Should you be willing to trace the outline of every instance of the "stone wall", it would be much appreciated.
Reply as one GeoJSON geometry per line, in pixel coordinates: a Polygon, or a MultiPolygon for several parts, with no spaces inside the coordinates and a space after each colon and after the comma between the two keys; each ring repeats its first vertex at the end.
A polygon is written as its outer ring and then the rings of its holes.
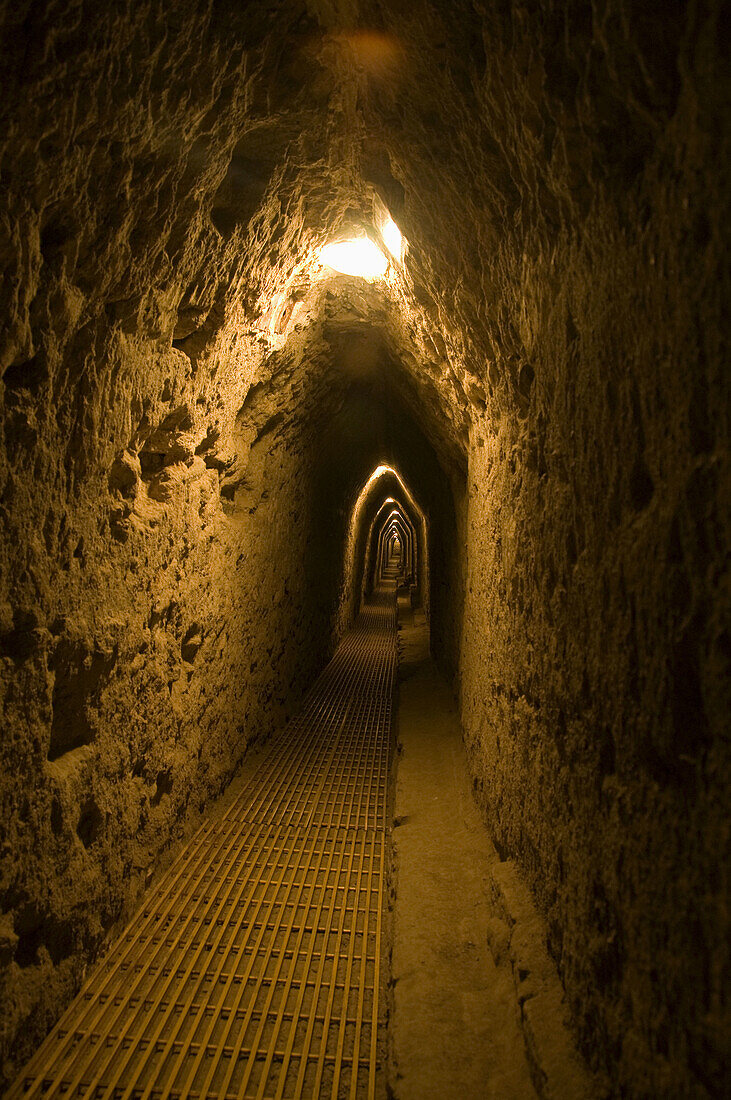
{"type": "Polygon", "coordinates": [[[548,269],[536,268],[526,289],[538,323],[531,358],[536,377],[523,422],[503,423],[471,455],[470,564],[462,670],[463,722],[482,802],[501,851],[519,859],[549,920],[550,938],[587,1051],[610,1067],[617,1089],[641,1096],[718,1095],[724,1075],[722,1041],[726,914],[718,872],[726,835],[728,764],[724,745],[728,657],[723,594],[728,515],[723,428],[710,403],[711,393],[728,410],[719,360],[707,359],[707,318],[715,292],[702,275],[709,256],[698,252],[682,215],[682,190],[655,230],[628,246],[605,213],[586,233],[590,244],[564,244],[548,269]],[[544,290],[557,267],[566,274],[550,295],[544,290]]]}
{"type": "Polygon", "coordinates": [[[49,1019],[77,978],[80,966],[145,883],[160,851],[230,779],[247,746],[279,725],[329,652],[327,601],[300,548],[315,541],[310,443],[287,446],[267,424],[232,477],[210,408],[197,404],[185,382],[191,367],[183,351],[152,352],[117,345],[109,350],[110,366],[117,369],[115,407],[122,415],[110,415],[103,394],[89,394],[86,410],[116,447],[106,468],[88,469],[79,492],[62,493],[63,449],[49,473],[10,466],[5,499],[14,492],[5,551],[18,582],[6,594],[2,639],[5,730],[2,809],[4,826],[3,895],[7,960],[4,1005],[8,1030],[20,1018],[25,1034],[33,1035],[37,1018],[49,1019]]]}
{"type": "MultiPolygon", "coordinates": [[[[228,21],[206,6],[177,5],[175,18],[159,4],[58,7],[7,4],[3,10],[2,170],[8,198],[2,221],[3,296],[0,651],[2,682],[0,948],[4,1072],[11,1075],[61,1009],[108,931],[131,907],[169,841],[184,834],[206,803],[226,785],[249,744],[279,725],[331,651],[330,620],[336,582],[324,593],[315,557],[301,552],[318,539],[312,431],[293,429],[284,440],[272,372],[286,373],[262,305],[255,326],[249,299],[261,291],[262,255],[241,245],[282,151],[283,134],[261,123],[276,100],[276,81],[288,79],[277,41],[266,44],[267,15],[247,20],[249,71],[241,47],[227,47],[228,21]],[[266,60],[270,100],[263,112],[250,102],[252,81],[266,60]],[[232,212],[224,185],[234,171],[243,179],[243,199],[232,212]],[[241,129],[254,131],[241,148],[241,129]]],[[[279,202],[265,213],[261,246],[267,248],[279,202]]],[[[289,5],[294,41],[302,13],[289,5]]]]}

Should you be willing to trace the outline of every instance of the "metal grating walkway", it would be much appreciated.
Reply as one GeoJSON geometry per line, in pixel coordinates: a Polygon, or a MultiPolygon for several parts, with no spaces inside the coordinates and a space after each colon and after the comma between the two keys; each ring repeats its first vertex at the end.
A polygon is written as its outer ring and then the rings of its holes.
{"type": "Polygon", "coordinates": [[[362,1098],[384,1091],[378,1057],[379,953],[383,897],[391,707],[396,656],[394,589],[378,591],[305,699],[301,713],[271,743],[247,786],[222,818],[202,825],[9,1091],[9,1097],[295,1098],[362,1098]]]}

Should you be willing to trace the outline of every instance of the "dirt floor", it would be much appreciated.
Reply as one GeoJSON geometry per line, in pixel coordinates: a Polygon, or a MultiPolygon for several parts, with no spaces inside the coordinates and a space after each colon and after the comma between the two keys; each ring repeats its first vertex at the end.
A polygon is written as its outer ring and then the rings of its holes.
{"type": "Polygon", "coordinates": [[[392,983],[389,1035],[389,1074],[391,1095],[398,1100],[530,1100],[536,1096],[529,1074],[510,965],[495,965],[487,943],[487,927],[491,914],[487,869],[498,859],[473,800],[460,728],[451,693],[429,655],[428,628],[421,613],[400,606],[400,670],[393,842],[392,983]]]}

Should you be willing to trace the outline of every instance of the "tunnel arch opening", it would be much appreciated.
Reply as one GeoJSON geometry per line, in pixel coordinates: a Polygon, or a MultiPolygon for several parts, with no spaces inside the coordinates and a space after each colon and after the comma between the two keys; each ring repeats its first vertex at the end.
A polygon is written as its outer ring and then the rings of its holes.
{"type": "Polygon", "coordinates": [[[371,592],[378,574],[382,539],[385,527],[395,508],[400,511],[404,543],[409,548],[416,591],[428,619],[429,611],[429,519],[396,467],[380,462],[362,485],[353,507],[348,527],[344,567],[344,586],[347,621],[351,621],[361,603],[371,592]]]}
{"type": "MultiPolygon", "coordinates": [[[[303,586],[300,604],[310,609],[313,633],[312,656],[320,665],[354,619],[370,580],[369,526],[379,500],[369,491],[390,473],[391,486],[380,495],[395,497],[417,533],[414,545],[417,597],[433,627],[433,649],[451,678],[458,668],[465,567],[462,533],[466,487],[466,465],[461,439],[443,408],[424,389],[409,384],[412,368],[406,351],[391,329],[398,309],[390,297],[367,284],[357,292],[344,276],[342,285],[319,288],[301,323],[271,351],[252,379],[235,423],[241,444],[233,443],[238,456],[224,470],[230,510],[244,526],[257,501],[272,500],[297,481],[304,499],[293,515],[306,516],[311,532],[300,540],[301,564],[291,563],[303,586]],[[296,469],[286,476],[283,468],[299,455],[296,469]],[[386,321],[375,323],[372,314],[386,311],[386,321]],[[353,325],[352,313],[361,310],[364,321],[353,325]]],[[[299,580],[287,586],[292,593],[299,580]]]]}
{"type": "MultiPolygon", "coordinates": [[[[401,561],[400,580],[401,585],[409,587],[411,597],[415,603],[419,587],[417,559],[422,560],[426,555],[426,549],[422,555],[416,555],[416,531],[406,512],[402,513],[397,506],[386,515],[377,517],[374,532],[377,549],[375,556],[372,555],[373,568],[370,574],[365,577],[366,592],[371,592],[374,583],[379,583],[383,576],[387,557],[394,537],[398,538],[401,561]]],[[[388,507],[388,500],[384,504],[384,512],[388,507]]]]}
{"type": "Polygon", "coordinates": [[[397,557],[399,561],[399,577],[401,584],[410,586],[414,578],[413,559],[413,542],[410,522],[395,508],[382,522],[378,535],[378,551],[376,569],[377,583],[382,580],[386,566],[391,564],[391,559],[397,557]]]}

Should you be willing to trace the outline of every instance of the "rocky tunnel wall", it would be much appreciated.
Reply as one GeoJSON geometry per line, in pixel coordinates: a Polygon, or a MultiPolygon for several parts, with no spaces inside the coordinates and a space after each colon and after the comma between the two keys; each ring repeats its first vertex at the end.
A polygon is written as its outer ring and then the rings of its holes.
{"type": "Polygon", "coordinates": [[[310,473],[315,460],[307,441],[279,438],[269,408],[250,447],[232,430],[247,458],[233,472],[215,441],[221,426],[209,402],[200,403],[185,353],[137,345],[132,351],[112,338],[105,346],[106,363],[117,372],[113,411],[103,392],[90,393],[85,408],[110,444],[79,470],[82,491],[65,485],[65,451],[52,413],[35,405],[33,445],[14,428],[27,394],[6,388],[8,463],[5,502],[13,501],[3,564],[15,582],[5,595],[2,644],[5,728],[14,734],[4,744],[3,780],[5,952],[5,1013],[29,1035],[54,1014],[75,982],[80,965],[144,885],[161,851],[229,781],[248,744],[280,725],[329,653],[331,623],[317,553],[303,554],[302,546],[316,547],[320,537],[310,473]]]}
{"type": "MultiPolygon", "coordinates": [[[[26,4],[3,6],[2,175],[9,194],[2,222],[3,297],[0,656],[2,664],[2,846],[0,942],[4,1074],[13,1074],[64,1005],[108,930],[129,910],[165,850],[230,779],[250,742],[264,737],[283,720],[329,654],[337,580],[322,579],[318,501],[313,482],[316,416],[284,426],[283,402],[296,403],[297,352],[279,356],[270,306],[281,272],[264,288],[280,197],[262,216],[255,245],[241,250],[246,227],[259,207],[289,136],[267,122],[274,111],[285,41],[267,40],[268,13],[246,17],[246,40],[229,50],[230,13],[188,3],[170,15],[158,4],[58,10],[26,4]],[[264,65],[260,106],[251,105],[251,87],[264,65]],[[262,295],[256,327],[250,296],[262,295]],[[233,181],[240,190],[231,210],[233,181]]],[[[301,38],[303,11],[292,9],[289,30],[301,38]]],[[[311,401],[321,395],[302,381],[311,401]]]]}

